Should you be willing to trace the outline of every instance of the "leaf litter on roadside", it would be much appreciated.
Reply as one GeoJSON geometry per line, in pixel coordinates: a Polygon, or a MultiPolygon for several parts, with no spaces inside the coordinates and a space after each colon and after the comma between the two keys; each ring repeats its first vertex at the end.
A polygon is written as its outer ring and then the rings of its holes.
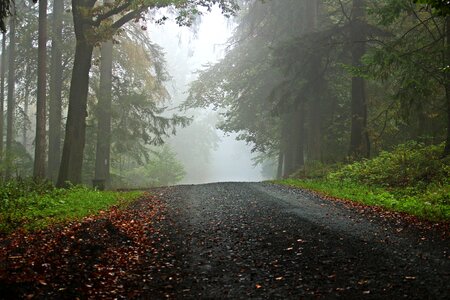
{"type": "MultiPolygon", "coordinates": [[[[28,298],[41,297],[80,297],[84,298],[111,297],[135,297],[150,284],[153,278],[151,270],[158,272],[170,263],[170,257],[165,260],[160,258],[167,239],[160,230],[161,222],[165,222],[165,206],[161,201],[147,193],[145,196],[127,209],[112,208],[108,211],[102,211],[98,215],[87,217],[80,221],[33,233],[18,231],[0,239],[0,298],[12,295],[28,298]]],[[[176,273],[171,278],[176,278],[176,273]]]]}

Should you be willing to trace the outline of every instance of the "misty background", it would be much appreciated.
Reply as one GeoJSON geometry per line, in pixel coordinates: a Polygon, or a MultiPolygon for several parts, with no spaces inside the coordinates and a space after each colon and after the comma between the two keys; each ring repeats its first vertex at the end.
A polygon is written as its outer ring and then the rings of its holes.
{"type": "MultiPolygon", "coordinates": [[[[268,178],[263,175],[262,167],[254,162],[255,155],[251,150],[251,146],[242,141],[237,140],[237,134],[223,132],[215,127],[220,121],[220,112],[209,108],[204,109],[191,109],[180,112],[193,119],[191,124],[184,128],[178,128],[176,134],[168,139],[168,143],[175,152],[178,160],[183,164],[186,174],[180,184],[194,184],[227,181],[260,181],[268,178]]],[[[178,107],[186,100],[190,83],[197,79],[196,71],[203,69],[209,64],[214,64],[224,57],[228,45],[227,42],[231,36],[236,25],[233,19],[225,18],[218,7],[214,7],[212,11],[201,16],[193,27],[181,27],[170,19],[160,26],[148,21],[148,34],[152,41],[162,47],[171,79],[166,87],[171,97],[166,114],[170,114],[178,111],[178,107]]]]}

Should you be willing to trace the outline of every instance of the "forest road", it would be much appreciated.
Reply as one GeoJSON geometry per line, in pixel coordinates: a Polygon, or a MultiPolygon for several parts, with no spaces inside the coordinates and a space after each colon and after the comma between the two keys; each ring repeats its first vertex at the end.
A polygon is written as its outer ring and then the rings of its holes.
{"type": "MultiPolygon", "coordinates": [[[[170,226],[162,230],[168,230],[167,250],[176,251],[170,262],[160,275],[168,279],[160,292],[167,297],[198,299],[202,298],[263,299],[326,299],[339,297],[345,299],[450,299],[450,265],[449,238],[436,230],[414,225],[400,219],[384,218],[357,207],[353,208],[340,202],[324,200],[305,191],[266,183],[218,183],[214,184],[161,188],[150,191],[167,204],[170,226]]],[[[147,296],[156,295],[153,290],[147,296]]]]}

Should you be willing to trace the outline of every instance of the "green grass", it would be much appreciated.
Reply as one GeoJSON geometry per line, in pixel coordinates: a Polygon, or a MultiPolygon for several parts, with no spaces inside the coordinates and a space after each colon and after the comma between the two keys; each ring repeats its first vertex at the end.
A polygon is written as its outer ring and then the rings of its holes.
{"type": "Polygon", "coordinates": [[[102,210],[106,210],[114,205],[125,206],[140,196],[142,192],[124,192],[98,191],[83,187],[73,187],[69,189],[57,189],[47,185],[43,187],[36,185],[24,192],[21,183],[17,184],[14,183],[9,186],[5,186],[0,187],[1,198],[0,209],[0,232],[7,233],[20,228],[26,230],[35,230],[42,229],[50,225],[81,219],[86,216],[96,214],[102,210]]]}
{"type": "Polygon", "coordinates": [[[283,184],[319,192],[331,197],[339,198],[359,202],[367,205],[380,206],[395,211],[403,212],[433,221],[450,221],[450,157],[443,158],[444,143],[436,145],[427,145],[412,141],[395,147],[390,151],[381,151],[378,156],[345,165],[326,165],[315,162],[310,162],[303,168],[294,173],[291,179],[281,180],[276,183],[283,184]]]}
{"type": "Polygon", "coordinates": [[[371,186],[348,181],[335,181],[324,179],[286,179],[277,181],[275,183],[286,185],[309,190],[315,191],[330,197],[358,202],[366,205],[383,207],[389,210],[407,213],[425,219],[433,221],[446,221],[450,220],[450,205],[444,202],[434,201],[427,201],[428,199],[433,200],[442,194],[450,194],[450,187],[442,188],[442,190],[435,190],[434,195],[422,194],[416,194],[407,189],[403,190],[401,189],[389,190],[383,187],[371,186]]]}

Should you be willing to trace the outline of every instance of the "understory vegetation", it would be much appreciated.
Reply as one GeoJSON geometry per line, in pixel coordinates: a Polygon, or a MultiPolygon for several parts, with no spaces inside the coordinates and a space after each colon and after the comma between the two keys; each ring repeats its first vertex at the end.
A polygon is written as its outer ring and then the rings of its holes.
{"type": "Polygon", "coordinates": [[[450,220],[450,157],[442,158],[444,144],[427,146],[416,142],[410,142],[395,147],[391,152],[383,151],[376,157],[345,165],[325,165],[318,163],[307,164],[290,178],[278,181],[278,183],[308,189],[319,192],[328,196],[360,202],[367,205],[381,206],[391,210],[404,212],[430,220],[450,220]]]}
{"type": "Polygon", "coordinates": [[[9,181],[0,185],[0,233],[8,233],[15,229],[34,230],[42,229],[49,225],[76,220],[91,215],[96,214],[115,205],[120,206],[125,206],[142,195],[142,192],[125,192],[99,191],[80,186],[73,186],[66,189],[55,188],[52,183],[46,182],[37,183],[31,180],[24,180],[18,179],[9,181]]]}

